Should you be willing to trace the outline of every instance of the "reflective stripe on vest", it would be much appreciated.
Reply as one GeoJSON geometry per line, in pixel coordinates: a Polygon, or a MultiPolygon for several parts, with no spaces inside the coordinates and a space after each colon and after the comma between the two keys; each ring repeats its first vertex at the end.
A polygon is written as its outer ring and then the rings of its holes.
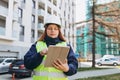
{"type": "MultiPolygon", "coordinates": [[[[33,75],[33,80],[68,80],[67,76],[66,75],[65,76],[63,72],[53,67],[44,67],[44,64],[46,57],[45,55],[44,58],[41,64],[36,68],[35,68],[33,72],[34,72],[33,75]]],[[[47,46],[46,43],[42,41],[38,41],[36,45],[36,48],[38,53],[44,49],[48,47],[47,46]]],[[[67,46],[66,42],[62,42],[57,44],[55,45],[57,46],[67,46]]]]}
{"type": "Polygon", "coordinates": [[[39,72],[34,72],[33,70],[33,74],[37,76],[41,75],[42,76],[46,76],[47,74],[47,77],[51,77],[64,78],[65,76],[66,75],[56,72],[50,72],[48,73],[47,71],[39,72]]]}

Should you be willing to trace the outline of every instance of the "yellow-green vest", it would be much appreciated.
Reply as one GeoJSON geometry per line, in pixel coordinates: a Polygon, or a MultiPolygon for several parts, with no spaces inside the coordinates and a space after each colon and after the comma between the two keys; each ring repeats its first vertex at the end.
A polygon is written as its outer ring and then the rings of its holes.
{"type": "MultiPolygon", "coordinates": [[[[44,62],[46,58],[46,56],[44,56],[44,57],[41,64],[36,68],[34,69],[33,74],[33,80],[68,80],[67,76],[62,72],[64,71],[61,71],[53,67],[44,67],[44,62]]],[[[36,48],[38,53],[44,49],[48,47],[47,46],[46,43],[42,41],[38,41],[36,45],[36,48]]],[[[62,42],[57,44],[55,45],[57,46],[67,46],[66,42],[62,42]]]]}

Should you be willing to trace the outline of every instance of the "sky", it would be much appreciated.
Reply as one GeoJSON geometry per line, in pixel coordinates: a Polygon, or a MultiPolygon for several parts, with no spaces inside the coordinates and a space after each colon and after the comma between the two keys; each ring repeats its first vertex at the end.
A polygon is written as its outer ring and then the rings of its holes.
{"type": "Polygon", "coordinates": [[[76,0],[76,22],[83,21],[85,20],[85,5],[86,7],[85,2],[87,0],[76,0]]]}
{"type": "MultiPolygon", "coordinates": [[[[86,20],[85,19],[85,15],[86,13],[85,14],[86,10],[85,12],[86,8],[85,6],[86,6],[85,2],[88,0],[76,0],[76,17],[75,22],[78,22],[86,20]]],[[[115,1],[113,0],[99,0],[99,3],[106,3],[111,1],[115,1]]],[[[118,1],[119,1],[120,0],[118,0],[118,1]]]]}

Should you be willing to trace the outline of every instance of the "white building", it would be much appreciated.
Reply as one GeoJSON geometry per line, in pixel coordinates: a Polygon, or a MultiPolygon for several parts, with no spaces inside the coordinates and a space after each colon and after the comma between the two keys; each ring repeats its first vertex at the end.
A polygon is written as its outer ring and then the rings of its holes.
{"type": "Polygon", "coordinates": [[[76,40],[74,36],[75,36],[75,28],[73,22],[74,24],[75,11],[75,7],[74,0],[0,0],[0,57],[14,57],[23,58],[24,55],[30,47],[32,43],[33,43],[39,38],[42,33],[44,29],[43,24],[44,26],[46,16],[51,15],[55,15],[60,17],[61,18],[62,26],[63,26],[62,30],[67,39],[68,42],[75,48],[76,48],[76,40]]]}

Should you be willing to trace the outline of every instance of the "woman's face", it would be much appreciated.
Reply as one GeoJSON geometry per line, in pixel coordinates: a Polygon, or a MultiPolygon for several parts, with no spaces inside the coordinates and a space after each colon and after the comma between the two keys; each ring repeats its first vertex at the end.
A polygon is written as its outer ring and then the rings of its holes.
{"type": "Polygon", "coordinates": [[[58,37],[59,33],[59,27],[58,26],[54,24],[50,24],[49,26],[48,24],[47,31],[47,35],[52,38],[54,38],[58,37]]]}

